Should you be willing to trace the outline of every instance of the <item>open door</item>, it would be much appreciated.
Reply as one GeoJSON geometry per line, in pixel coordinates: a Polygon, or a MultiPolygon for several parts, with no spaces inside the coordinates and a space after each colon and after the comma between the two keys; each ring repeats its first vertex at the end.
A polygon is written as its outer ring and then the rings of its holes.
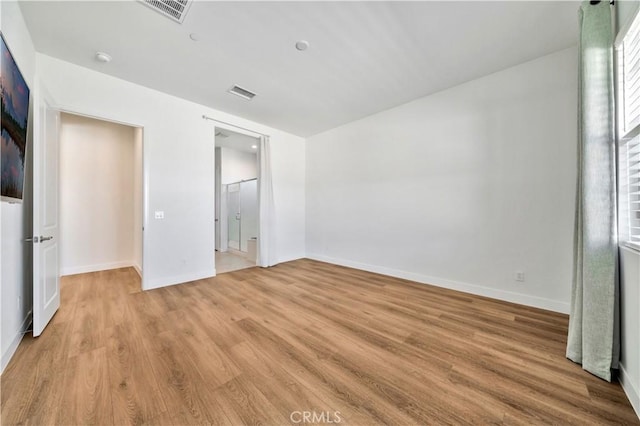
{"type": "Polygon", "coordinates": [[[29,239],[33,244],[33,336],[39,336],[60,306],[59,264],[59,223],[58,184],[59,144],[58,138],[60,114],[53,106],[52,102],[41,83],[37,81],[34,100],[33,172],[33,237],[29,239]]]}

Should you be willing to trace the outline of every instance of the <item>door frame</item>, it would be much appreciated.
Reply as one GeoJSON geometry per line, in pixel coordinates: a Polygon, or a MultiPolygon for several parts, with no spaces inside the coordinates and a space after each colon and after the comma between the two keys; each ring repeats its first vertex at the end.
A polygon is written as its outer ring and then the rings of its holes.
{"type": "Polygon", "coordinates": [[[145,231],[148,225],[148,190],[149,186],[148,171],[148,159],[146,153],[146,135],[145,126],[137,123],[124,121],[99,115],[92,114],[69,107],[58,105],[58,112],[71,114],[83,117],[141,129],[142,133],[142,206],[141,210],[142,236],[141,240],[142,248],[142,260],[141,271],[138,271],[141,276],[141,291],[146,288],[146,282],[145,277],[150,275],[145,273],[145,265],[148,264],[147,259],[147,250],[144,249],[147,247],[147,234],[145,231]]]}

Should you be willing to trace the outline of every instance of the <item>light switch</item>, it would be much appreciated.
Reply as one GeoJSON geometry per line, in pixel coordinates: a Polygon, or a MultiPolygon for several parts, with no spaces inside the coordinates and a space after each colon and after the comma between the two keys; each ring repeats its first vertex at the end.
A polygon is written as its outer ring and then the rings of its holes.
{"type": "Polygon", "coordinates": [[[155,219],[164,219],[164,211],[155,211],[155,219]]]}

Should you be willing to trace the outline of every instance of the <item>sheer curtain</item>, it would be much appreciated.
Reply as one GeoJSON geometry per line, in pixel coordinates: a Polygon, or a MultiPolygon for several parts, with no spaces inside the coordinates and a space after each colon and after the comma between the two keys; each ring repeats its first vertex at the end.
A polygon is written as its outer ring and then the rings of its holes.
{"type": "Polygon", "coordinates": [[[268,267],[277,264],[275,233],[275,229],[276,225],[275,220],[271,165],[270,142],[268,136],[261,136],[258,154],[259,158],[259,186],[258,190],[259,202],[258,246],[257,249],[257,265],[263,267],[268,267]]]}
{"type": "Polygon", "coordinates": [[[611,7],[607,0],[595,4],[585,1],[581,6],[579,14],[580,22],[578,132],[578,175],[574,259],[574,275],[566,357],[581,364],[584,369],[605,380],[611,381],[611,370],[617,368],[619,353],[619,340],[617,250],[615,171],[614,105],[613,90],[613,41],[611,21],[611,7]]]}

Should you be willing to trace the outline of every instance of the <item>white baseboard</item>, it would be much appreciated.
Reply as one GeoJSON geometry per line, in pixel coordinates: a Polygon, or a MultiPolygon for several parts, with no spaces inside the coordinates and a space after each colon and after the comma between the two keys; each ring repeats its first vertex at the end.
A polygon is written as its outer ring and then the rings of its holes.
{"type": "Polygon", "coordinates": [[[147,283],[143,282],[143,290],[150,290],[163,287],[179,284],[181,284],[193,281],[215,277],[216,273],[216,268],[205,271],[201,271],[201,272],[169,277],[164,277],[158,278],[151,280],[147,283]]]}
{"type": "Polygon", "coordinates": [[[636,415],[640,418],[640,392],[638,388],[640,385],[640,383],[633,384],[633,381],[627,372],[622,363],[619,363],[619,381],[633,408],[634,408],[636,415]]]}
{"type": "Polygon", "coordinates": [[[568,314],[570,307],[569,303],[498,289],[486,287],[474,284],[466,283],[399,270],[347,260],[333,258],[326,256],[315,254],[308,254],[307,257],[311,259],[380,274],[409,280],[424,284],[427,284],[496,299],[543,309],[561,313],[568,314]]]}
{"type": "Polygon", "coordinates": [[[24,336],[24,331],[28,329],[28,327],[31,323],[32,315],[32,311],[29,311],[23,321],[19,329],[16,333],[10,345],[2,356],[0,363],[0,375],[9,363],[11,359],[15,353],[21,341],[24,336]]]}
{"type": "Polygon", "coordinates": [[[70,267],[61,267],[60,272],[62,276],[71,275],[101,271],[135,266],[132,261],[121,261],[117,262],[113,262],[98,264],[80,266],[70,267]]]}
{"type": "Polygon", "coordinates": [[[132,265],[140,277],[141,279],[142,277],[142,269],[139,264],[134,264],[132,265]]]}
{"type": "Polygon", "coordinates": [[[278,263],[283,263],[297,260],[307,258],[307,256],[306,255],[294,254],[296,255],[278,258],[278,263]]]}

